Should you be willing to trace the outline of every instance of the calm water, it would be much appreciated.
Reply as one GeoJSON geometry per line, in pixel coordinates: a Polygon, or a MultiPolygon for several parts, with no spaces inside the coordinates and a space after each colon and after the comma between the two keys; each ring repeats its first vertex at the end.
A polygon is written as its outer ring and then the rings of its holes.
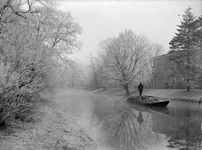
{"type": "Polygon", "coordinates": [[[97,94],[93,94],[89,92],[68,90],[59,90],[55,96],[55,101],[67,112],[72,115],[83,128],[86,129],[91,138],[97,143],[98,149],[103,150],[172,150],[202,150],[202,105],[198,107],[198,104],[183,102],[171,102],[166,109],[149,109],[142,106],[131,105],[123,101],[117,103],[115,102],[122,97],[97,94]]]}

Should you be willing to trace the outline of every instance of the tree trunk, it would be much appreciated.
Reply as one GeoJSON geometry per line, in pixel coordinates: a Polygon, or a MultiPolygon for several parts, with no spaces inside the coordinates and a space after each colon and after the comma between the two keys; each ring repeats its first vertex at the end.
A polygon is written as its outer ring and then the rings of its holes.
{"type": "Polygon", "coordinates": [[[188,44],[187,53],[188,51],[187,60],[187,64],[188,62],[187,69],[188,73],[187,76],[188,74],[187,81],[187,91],[190,91],[190,73],[189,75],[190,67],[190,54],[189,49],[190,51],[190,44],[189,46],[190,42],[190,36],[189,38],[190,35],[188,30],[188,44]]]}
{"type": "Polygon", "coordinates": [[[128,86],[128,84],[125,84],[124,87],[126,91],[126,95],[130,94],[128,86]]]}
{"type": "Polygon", "coordinates": [[[187,76],[187,91],[190,91],[190,85],[189,87],[190,83],[190,77],[189,73],[190,67],[189,68],[190,63],[189,56],[189,48],[188,51],[188,57],[187,62],[188,60],[187,73],[188,71],[187,76]]]}

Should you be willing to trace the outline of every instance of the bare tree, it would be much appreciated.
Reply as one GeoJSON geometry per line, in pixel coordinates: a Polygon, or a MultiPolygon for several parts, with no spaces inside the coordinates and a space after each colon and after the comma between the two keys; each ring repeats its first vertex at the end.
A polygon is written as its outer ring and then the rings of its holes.
{"type": "Polygon", "coordinates": [[[55,66],[59,66],[58,64],[62,62],[67,62],[64,57],[73,52],[74,48],[78,48],[79,44],[77,40],[77,35],[80,34],[81,28],[73,19],[69,13],[63,13],[54,9],[49,0],[4,0],[0,2],[0,76],[0,80],[3,91],[2,101],[0,101],[0,109],[4,110],[0,115],[0,125],[9,118],[16,117],[16,115],[27,114],[24,112],[29,112],[36,101],[39,97],[41,92],[49,88],[52,84],[54,77],[53,71],[55,66]],[[21,109],[21,105],[15,105],[16,102],[26,106],[25,109],[21,109]],[[8,103],[14,103],[7,107],[8,103]],[[10,111],[14,112],[11,115],[10,111]]]}
{"type": "Polygon", "coordinates": [[[90,79],[89,84],[92,89],[104,88],[105,90],[109,85],[110,84],[109,80],[105,66],[103,63],[103,60],[101,55],[98,56],[100,57],[94,57],[90,56],[90,79]]]}
{"type": "Polygon", "coordinates": [[[132,82],[142,70],[145,64],[144,60],[143,62],[144,57],[146,54],[150,49],[151,48],[150,43],[147,37],[140,35],[135,35],[132,30],[125,30],[124,32],[120,33],[118,37],[116,38],[108,39],[104,41],[102,41],[101,46],[101,47],[104,52],[104,57],[103,57],[107,70],[109,73],[110,78],[119,83],[125,88],[126,92],[126,94],[130,94],[129,90],[128,85],[132,83],[132,82]]]}
{"type": "Polygon", "coordinates": [[[27,64],[33,63],[35,67],[39,67],[39,69],[46,73],[52,74],[53,69],[56,69],[52,66],[62,62],[66,64],[68,60],[67,59],[67,55],[73,52],[74,49],[80,47],[80,44],[77,40],[77,34],[81,34],[81,27],[76,23],[74,21],[70,13],[64,13],[56,9],[50,5],[51,0],[30,0],[20,1],[5,0],[2,2],[2,6],[0,10],[1,32],[0,36],[1,40],[1,48],[0,53],[5,66],[8,64],[12,66],[7,77],[7,83],[12,73],[21,68],[27,64]]]}

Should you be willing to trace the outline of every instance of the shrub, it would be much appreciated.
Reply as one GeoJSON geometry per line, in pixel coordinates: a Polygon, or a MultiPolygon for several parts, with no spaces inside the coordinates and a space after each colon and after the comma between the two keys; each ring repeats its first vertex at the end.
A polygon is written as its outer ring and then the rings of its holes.
{"type": "Polygon", "coordinates": [[[46,90],[47,84],[46,77],[41,69],[33,68],[34,65],[28,65],[24,67],[23,67],[19,70],[12,73],[12,75],[8,74],[9,70],[4,69],[4,73],[1,74],[2,93],[0,95],[0,127],[7,127],[11,122],[12,121],[16,119],[23,121],[30,121],[30,120],[35,113],[36,109],[36,107],[39,101],[40,94],[45,88],[46,90]]]}
{"type": "Polygon", "coordinates": [[[38,94],[36,93],[30,93],[22,91],[20,92],[18,91],[17,93],[16,89],[18,88],[14,87],[12,88],[8,89],[1,94],[0,101],[0,126],[7,126],[12,120],[17,119],[23,121],[29,121],[33,114],[36,109],[36,105],[38,101],[38,94]]]}

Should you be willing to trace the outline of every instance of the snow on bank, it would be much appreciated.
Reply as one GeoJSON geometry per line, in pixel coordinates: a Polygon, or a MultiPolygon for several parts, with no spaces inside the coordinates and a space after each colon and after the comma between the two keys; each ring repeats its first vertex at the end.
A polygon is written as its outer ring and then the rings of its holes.
{"type": "Polygon", "coordinates": [[[36,123],[17,124],[14,129],[8,129],[3,132],[0,132],[0,150],[96,150],[96,145],[91,138],[87,135],[86,131],[81,128],[78,124],[76,124],[75,120],[69,116],[64,112],[59,110],[59,109],[54,103],[50,102],[45,102],[45,105],[41,106],[38,113],[36,118],[35,116],[36,123]]]}

